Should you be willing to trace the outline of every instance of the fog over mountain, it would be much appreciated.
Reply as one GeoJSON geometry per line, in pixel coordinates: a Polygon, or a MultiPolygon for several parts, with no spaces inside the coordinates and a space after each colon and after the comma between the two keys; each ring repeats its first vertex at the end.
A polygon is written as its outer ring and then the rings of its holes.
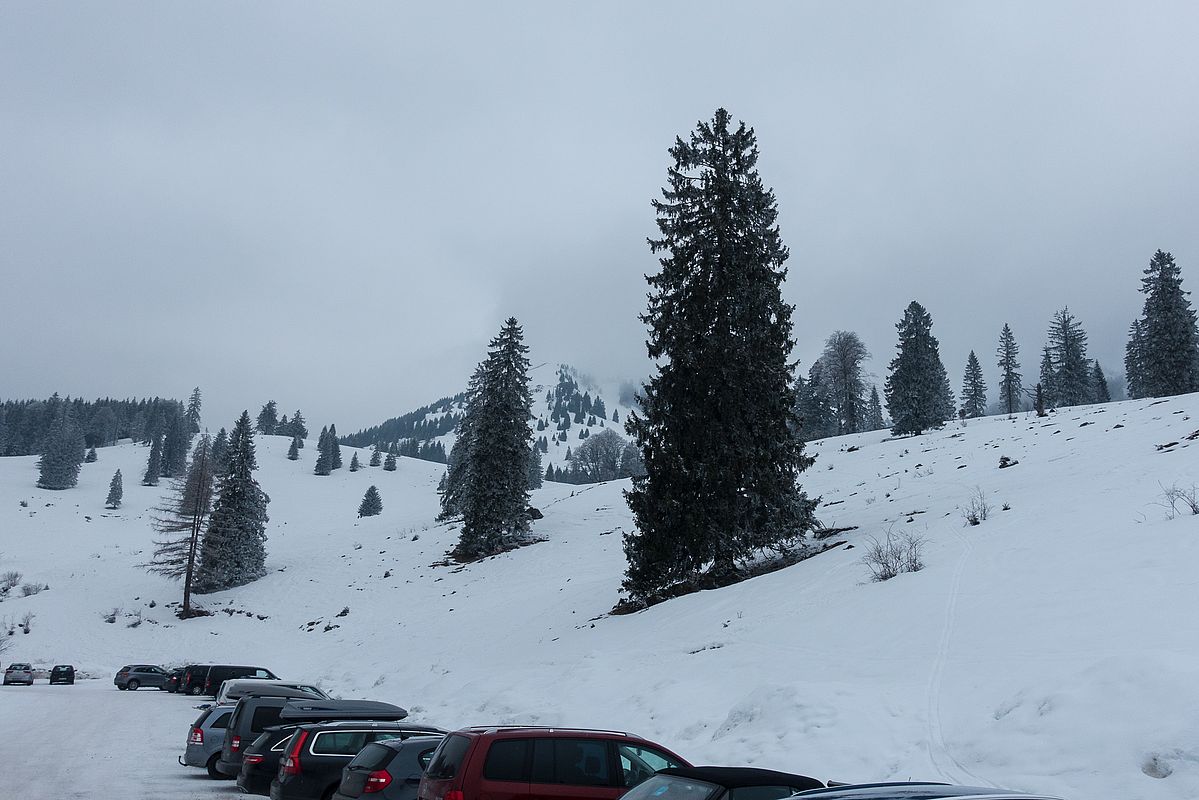
{"type": "Polygon", "coordinates": [[[608,380],[645,375],[643,275],[657,267],[644,239],[656,233],[650,201],[664,184],[670,143],[722,105],[757,129],[762,178],[777,191],[783,237],[792,250],[786,297],[796,304],[797,357],[805,371],[833,329],[856,330],[875,356],[870,369],[883,380],[903,307],[914,298],[930,310],[955,390],[970,349],[977,351],[994,392],[994,350],[1004,321],[1016,331],[1026,375],[1034,375],[1051,313],[1067,304],[1090,334],[1090,355],[1119,377],[1127,327],[1140,308],[1139,274],[1157,247],[1174,252],[1189,288],[1199,287],[1199,164],[1193,155],[1199,93],[1199,10],[1191,3],[824,4],[744,3],[466,4],[117,3],[69,8],[17,1],[0,12],[0,272],[3,276],[2,396],[187,394],[197,383],[206,390],[205,423],[214,429],[269,399],[350,432],[460,389],[505,316],[523,323],[535,363],[565,360],[608,380]]]}

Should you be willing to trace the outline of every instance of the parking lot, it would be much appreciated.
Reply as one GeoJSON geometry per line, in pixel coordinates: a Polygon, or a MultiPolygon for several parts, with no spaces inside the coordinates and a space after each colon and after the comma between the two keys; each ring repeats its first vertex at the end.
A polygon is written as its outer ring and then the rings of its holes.
{"type": "Polygon", "coordinates": [[[0,689],[0,778],[4,787],[0,794],[30,800],[71,797],[123,800],[186,800],[240,797],[234,782],[212,782],[203,770],[185,767],[178,764],[189,725],[198,715],[196,699],[149,689],[132,692],[119,692],[110,679],[80,680],[73,686],[49,686],[43,679],[31,686],[7,686],[0,689]]]}

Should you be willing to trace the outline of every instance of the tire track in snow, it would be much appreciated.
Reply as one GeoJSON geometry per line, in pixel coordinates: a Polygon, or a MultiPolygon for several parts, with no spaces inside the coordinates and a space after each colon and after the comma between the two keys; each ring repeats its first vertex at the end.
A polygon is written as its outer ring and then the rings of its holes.
{"type": "Polygon", "coordinates": [[[951,640],[956,622],[956,609],[962,577],[974,545],[968,537],[958,533],[964,547],[955,568],[945,612],[945,619],[927,690],[927,730],[926,743],[930,763],[943,779],[957,783],[973,783],[977,785],[993,787],[993,783],[984,780],[960,763],[951,753],[945,743],[941,712],[941,698],[943,677],[951,640]]]}

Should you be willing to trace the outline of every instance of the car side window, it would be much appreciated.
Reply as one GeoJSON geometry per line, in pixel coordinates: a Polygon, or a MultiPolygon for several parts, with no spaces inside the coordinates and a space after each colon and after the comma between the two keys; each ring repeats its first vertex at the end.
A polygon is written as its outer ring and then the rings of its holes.
{"type": "Polygon", "coordinates": [[[623,776],[624,786],[633,787],[652,777],[654,773],[661,769],[685,766],[673,758],[655,749],[641,745],[620,744],[617,749],[623,776]]]}
{"type": "Polygon", "coordinates": [[[221,713],[215,716],[210,727],[214,729],[223,729],[227,727],[229,720],[232,715],[231,711],[221,713]]]}
{"type": "Polygon", "coordinates": [[[263,669],[256,669],[253,674],[255,678],[262,679],[269,679],[273,676],[267,670],[263,669]]]}
{"type": "Polygon", "coordinates": [[[493,740],[489,748],[484,766],[483,777],[488,780],[505,781],[529,781],[529,774],[527,769],[530,740],[526,739],[493,740]]]}
{"type": "Polygon", "coordinates": [[[367,743],[371,732],[361,731],[341,731],[331,732],[327,731],[318,733],[310,748],[310,752],[314,755],[356,755],[367,743]]]}
{"type": "Polygon", "coordinates": [[[534,740],[532,782],[543,783],[589,786],[612,786],[608,757],[608,743],[602,740],[556,738],[534,740]]]}
{"type": "Polygon", "coordinates": [[[436,746],[423,751],[418,754],[417,759],[422,772],[427,769],[435,751],[436,751],[436,746]]]}

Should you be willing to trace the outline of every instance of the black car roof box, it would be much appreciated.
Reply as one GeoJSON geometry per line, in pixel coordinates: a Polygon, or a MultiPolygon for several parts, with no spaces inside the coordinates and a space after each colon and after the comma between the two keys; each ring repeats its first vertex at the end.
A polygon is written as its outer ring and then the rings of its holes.
{"type": "Polygon", "coordinates": [[[279,716],[280,723],[304,721],[313,721],[347,719],[374,720],[402,720],[408,716],[408,712],[404,709],[389,703],[366,700],[291,700],[284,705],[279,716]]]}

